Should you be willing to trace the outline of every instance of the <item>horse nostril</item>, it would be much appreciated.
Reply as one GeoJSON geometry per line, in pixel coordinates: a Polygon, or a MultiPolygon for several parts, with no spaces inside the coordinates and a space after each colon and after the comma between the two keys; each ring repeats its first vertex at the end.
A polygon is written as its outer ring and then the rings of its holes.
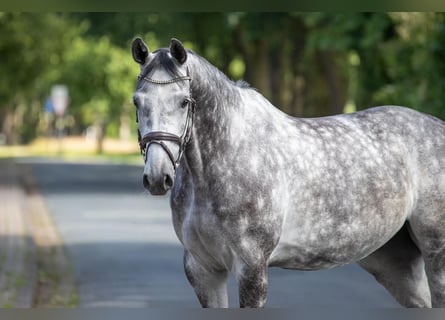
{"type": "Polygon", "coordinates": [[[144,188],[148,190],[150,185],[150,183],[149,183],[147,174],[144,174],[143,177],[143,184],[144,188]]]}
{"type": "Polygon", "coordinates": [[[168,174],[164,176],[164,186],[167,191],[169,189],[172,188],[173,184],[173,180],[170,175],[168,175],[168,174]]]}

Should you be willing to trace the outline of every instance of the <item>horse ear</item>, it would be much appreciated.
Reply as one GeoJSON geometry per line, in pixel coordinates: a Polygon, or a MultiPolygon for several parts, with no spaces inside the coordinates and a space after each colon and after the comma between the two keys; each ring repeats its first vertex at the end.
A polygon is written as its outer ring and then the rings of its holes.
{"type": "Polygon", "coordinates": [[[178,40],[172,37],[170,47],[170,52],[173,57],[181,64],[182,64],[186,61],[187,57],[187,53],[182,43],[178,40]]]}
{"type": "Polygon", "coordinates": [[[138,63],[142,65],[144,65],[147,61],[147,59],[150,54],[148,47],[141,38],[138,37],[133,40],[132,47],[132,51],[133,59],[138,63]]]}

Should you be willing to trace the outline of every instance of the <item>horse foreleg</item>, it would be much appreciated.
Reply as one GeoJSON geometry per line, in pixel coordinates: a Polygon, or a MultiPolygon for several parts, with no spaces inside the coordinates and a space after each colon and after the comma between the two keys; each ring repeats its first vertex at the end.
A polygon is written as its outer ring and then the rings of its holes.
{"type": "Polygon", "coordinates": [[[268,276],[267,267],[266,263],[252,265],[242,264],[238,271],[237,269],[236,276],[238,281],[239,291],[239,300],[241,308],[259,308],[264,307],[267,299],[268,276]]]}
{"type": "Polygon", "coordinates": [[[228,297],[226,280],[227,280],[227,271],[211,271],[206,268],[197,262],[189,252],[185,251],[184,256],[184,267],[185,273],[197,296],[203,308],[228,308],[228,297]]]}

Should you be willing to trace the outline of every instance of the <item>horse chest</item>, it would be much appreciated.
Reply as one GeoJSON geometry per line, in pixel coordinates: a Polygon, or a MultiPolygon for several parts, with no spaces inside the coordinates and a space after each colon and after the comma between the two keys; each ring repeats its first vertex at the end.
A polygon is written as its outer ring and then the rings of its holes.
{"type": "Polygon", "coordinates": [[[206,200],[200,199],[200,201],[189,201],[179,210],[174,210],[174,223],[177,234],[185,249],[204,265],[214,268],[222,268],[231,271],[238,259],[263,257],[264,252],[271,252],[272,246],[276,243],[279,236],[279,225],[278,221],[268,219],[265,214],[260,220],[261,215],[253,216],[247,213],[256,208],[255,204],[251,203],[240,205],[235,208],[228,206],[215,207],[211,199],[206,200]]]}
{"type": "Polygon", "coordinates": [[[231,261],[231,253],[224,235],[222,229],[221,223],[214,214],[211,206],[211,202],[204,198],[201,193],[196,193],[189,176],[181,177],[180,184],[172,191],[171,203],[173,223],[175,231],[184,248],[203,264],[212,268],[217,267],[226,267],[230,265],[231,261]]]}
{"type": "Polygon", "coordinates": [[[200,261],[202,265],[206,265],[211,268],[223,268],[229,270],[232,268],[234,257],[234,251],[231,245],[231,242],[224,230],[224,228],[212,212],[204,210],[194,211],[196,210],[190,209],[183,222],[179,227],[181,230],[181,237],[180,239],[183,244],[185,249],[192,253],[195,258],[200,261]]]}

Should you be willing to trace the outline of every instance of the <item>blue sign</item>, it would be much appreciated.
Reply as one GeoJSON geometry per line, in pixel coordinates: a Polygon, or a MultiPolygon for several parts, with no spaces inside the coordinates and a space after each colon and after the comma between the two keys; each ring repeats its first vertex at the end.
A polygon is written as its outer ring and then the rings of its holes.
{"type": "Polygon", "coordinates": [[[52,102],[51,98],[47,98],[47,100],[45,102],[45,112],[50,113],[54,113],[54,106],[52,102]]]}

